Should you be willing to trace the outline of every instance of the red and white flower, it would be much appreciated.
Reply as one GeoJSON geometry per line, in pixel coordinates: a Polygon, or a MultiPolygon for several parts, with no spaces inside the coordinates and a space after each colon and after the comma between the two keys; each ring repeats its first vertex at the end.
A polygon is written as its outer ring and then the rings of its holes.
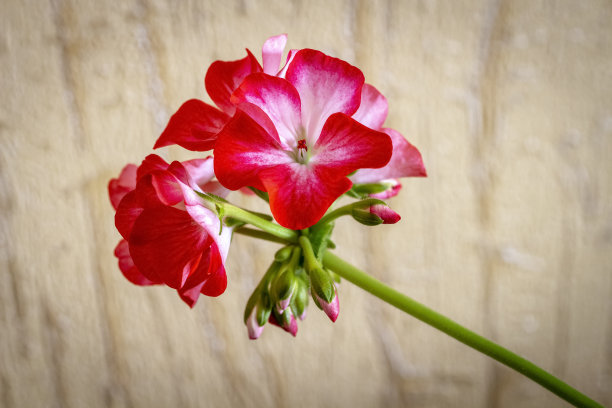
{"type": "Polygon", "coordinates": [[[177,290],[181,298],[192,308],[201,293],[210,296],[217,296],[224,292],[227,282],[224,265],[231,237],[231,228],[224,227],[220,234],[220,221],[214,213],[204,206],[196,191],[205,191],[224,196],[228,191],[213,179],[213,158],[167,163],[157,155],[149,155],[134,172],[135,165],[127,165],[119,178],[109,182],[109,195],[116,210],[115,225],[123,238],[114,250],[121,270],[128,280],[139,285],[165,284],[177,290]],[[120,194],[124,194],[118,204],[114,204],[120,194]],[[124,193],[132,185],[132,191],[124,193]]]}
{"type": "Polygon", "coordinates": [[[154,148],[176,144],[192,151],[207,151],[213,148],[216,140],[216,136],[234,113],[236,108],[230,100],[231,95],[247,76],[253,73],[262,72],[272,75],[280,74],[279,69],[281,58],[287,39],[286,34],[268,38],[263,45],[262,54],[263,68],[252,53],[247,49],[247,57],[234,61],[215,61],[209,68],[205,77],[205,87],[210,97],[219,109],[197,99],[192,99],[185,102],[171,118],[166,128],[155,143],[154,148]]]}
{"type": "Polygon", "coordinates": [[[215,147],[215,172],[219,181],[232,191],[248,185],[269,192],[271,212],[280,225],[293,229],[303,229],[316,223],[336,199],[351,188],[352,183],[346,176],[360,168],[381,168],[390,161],[392,150],[391,138],[387,134],[371,129],[350,117],[356,113],[361,101],[364,78],[360,70],[341,60],[327,56],[319,51],[304,49],[295,53],[282,78],[260,73],[250,74],[233,93],[230,99],[239,109],[219,134],[215,147]]]}

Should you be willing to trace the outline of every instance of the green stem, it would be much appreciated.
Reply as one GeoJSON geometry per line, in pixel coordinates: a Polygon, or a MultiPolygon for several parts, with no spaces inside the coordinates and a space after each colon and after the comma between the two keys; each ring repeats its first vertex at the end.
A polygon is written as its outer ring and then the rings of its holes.
{"type": "Polygon", "coordinates": [[[218,205],[223,207],[223,216],[230,217],[254,226],[278,238],[291,243],[296,243],[299,235],[294,231],[264,219],[254,214],[235,206],[225,203],[218,205]]]}
{"type": "Polygon", "coordinates": [[[603,407],[601,405],[539,367],[527,360],[491,341],[475,333],[444,316],[421,304],[386,285],[328,251],[325,252],[323,260],[324,265],[342,277],[377,297],[467,345],[489,356],[526,376],[577,407],[603,407]]]}
{"type": "Polygon", "coordinates": [[[287,240],[280,238],[265,231],[258,230],[245,227],[241,227],[234,230],[234,232],[240,234],[251,237],[269,241],[286,245],[292,243],[287,240]]]}

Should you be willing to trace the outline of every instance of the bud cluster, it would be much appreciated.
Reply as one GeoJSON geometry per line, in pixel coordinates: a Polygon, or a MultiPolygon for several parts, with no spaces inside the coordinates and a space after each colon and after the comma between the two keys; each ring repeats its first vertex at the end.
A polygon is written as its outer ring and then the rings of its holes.
{"type": "Polygon", "coordinates": [[[244,319],[250,339],[257,339],[262,333],[264,325],[268,322],[283,329],[294,336],[298,333],[297,319],[305,320],[310,295],[316,305],[325,312],[332,322],[336,321],[339,311],[339,305],[335,275],[323,268],[319,261],[312,262],[312,247],[308,239],[308,248],[298,245],[288,245],[277,251],[273,262],[247,302],[244,315],[244,319]]]}

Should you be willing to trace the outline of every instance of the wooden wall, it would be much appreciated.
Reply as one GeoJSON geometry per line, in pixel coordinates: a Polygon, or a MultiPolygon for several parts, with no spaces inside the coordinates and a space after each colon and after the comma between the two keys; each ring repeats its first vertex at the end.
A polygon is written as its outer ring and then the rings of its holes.
{"type": "MultiPolygon", "coordinates": [[[[612,405],[612,7],[610,0],[322,1],[155,1],[2,0],[0,16],[0,407],[376,407],[549,407],[566,405],[546,390],[345,282],[340,288],[341,314],[335,325],[313,306],[296,339],[277,329],[267,327],[259,341],[248,341],[242,319],[242,308],[277,246],[235,236],[228,263],[229,287],[220,298],[202,298],[192,311],[170,289],[134,287],[121,276],[112,251],[119,238],[105,187],[126,162],[139,162],[150,150],[168,118],[184,100],[195,97],[206,100],[202,77],[211,61],[243,58],[245,46],[258,55],[265,38],[286,31],[290,48],[316,48],[356,64],[390,100],[388,126],[398,129],[422,151],[430,178],[405,181],[402,193],[390,203],[404,217],[399,224],[368,229],[345,220],[337,224],[338,253],[400,290],[527,357],[607,405],[612,405]]],[[[162,152],[169,159],[186,157],[178,148],[162,152]]],[[[239,204],[259,208],[252,201],[234,196],[239,204]]]]}

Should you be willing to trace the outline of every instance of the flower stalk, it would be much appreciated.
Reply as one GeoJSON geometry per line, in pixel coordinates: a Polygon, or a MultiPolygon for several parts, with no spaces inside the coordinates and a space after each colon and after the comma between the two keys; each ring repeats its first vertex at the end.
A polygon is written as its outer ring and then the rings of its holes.
{"type": "Polygon", "coordinates": [[[323,261],[325,266],[342,277],[377,297],[476,350],[481,352],[524,375],[573,405],[579,407],[601,407],[603,406],[536,365],[522,357],[491,341],[477,334],[422,304],[384,284],[363,271],[348,263],[332,253],[328,251],[324,254],[323,261]]]}

